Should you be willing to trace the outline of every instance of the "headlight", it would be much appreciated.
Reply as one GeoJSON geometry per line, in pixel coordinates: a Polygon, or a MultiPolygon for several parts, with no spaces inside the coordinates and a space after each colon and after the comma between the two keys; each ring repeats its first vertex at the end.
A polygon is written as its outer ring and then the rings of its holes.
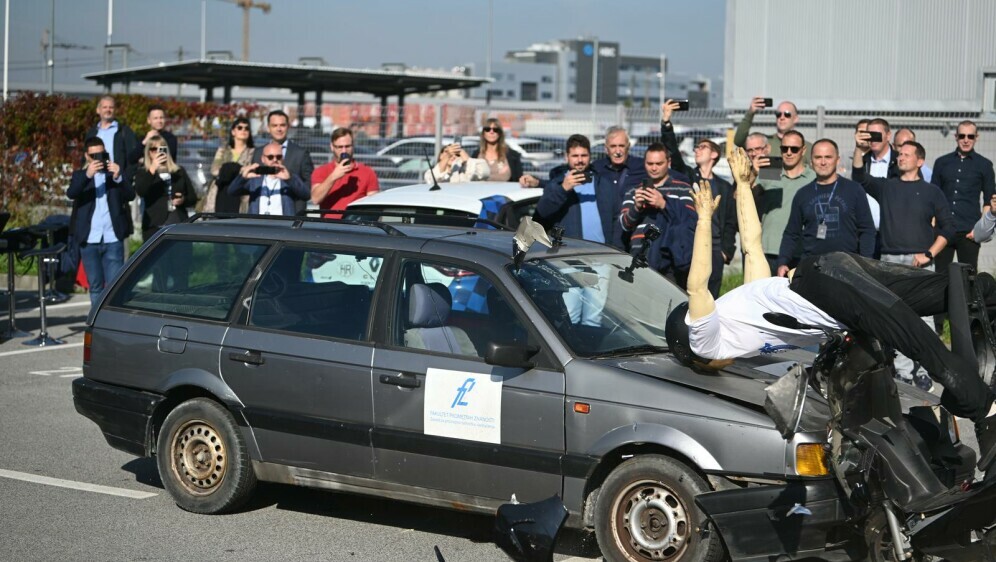
{"type": "Polygon", "coordinates": [[[825,457],[825,449],[823,443],[804,443],[796,446],[796,471],[799,476],[824,476],[829,474],[828,464],[825,457]]]}

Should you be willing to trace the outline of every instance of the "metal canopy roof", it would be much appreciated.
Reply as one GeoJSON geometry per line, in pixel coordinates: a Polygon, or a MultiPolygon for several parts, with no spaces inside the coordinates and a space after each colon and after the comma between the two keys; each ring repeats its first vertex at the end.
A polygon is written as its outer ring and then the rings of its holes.
{"type": "Polygon", "coordinates": [[[401,95],[477,87],[492,80],[486,78],[410,71],[399,72],[291,64],[277,64],[234,61],[207,61],[193,60],[85,74],[82,78],[92,80],[107,87],[117,83],[152,82],[192,84],[207,88],[239,86],[266,88],[287,88],[295,92],[323,91],[328,92],[362,92],[380,96],[401,95]]]}

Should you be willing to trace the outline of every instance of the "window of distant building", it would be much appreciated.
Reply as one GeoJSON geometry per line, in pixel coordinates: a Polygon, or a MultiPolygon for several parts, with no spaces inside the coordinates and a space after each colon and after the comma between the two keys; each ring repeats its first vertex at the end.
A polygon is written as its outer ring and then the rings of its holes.
{"type": "Polygon", "coordinates": [[[551,76],[545,75],[541,77],[541,82],[544,83],[551,83],[553,82],[553,78],[551,76]]]}
{"type": "Polygon", "coordinates": [[[548,100],[553,98],[552,93],[548,92],[542,92],[541,94],[541,98],[545,100],[548,100]]]}

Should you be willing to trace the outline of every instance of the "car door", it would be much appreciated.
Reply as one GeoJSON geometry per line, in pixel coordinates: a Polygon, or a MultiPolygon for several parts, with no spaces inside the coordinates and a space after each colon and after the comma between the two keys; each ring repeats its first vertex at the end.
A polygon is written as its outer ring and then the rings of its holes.
{"type": "Polygon", "coordinates": [[[370,394],[371,363],[374,347],[367,334],[372,302],[383,258],[381,254],[288,245],[280,248],[262,275],[249,300],[249,312],[241,325],[233,326],[224,340],[221,358],[223,378],[243,400],[245,417],[253,428],[263,461],[335,473],[366,477],[372,474],[369,432],[373,422],[370,394]]]}
{"type": "Polygon", "coordinates": [[[397,284],[394,288],[385,345],[375,355],[373,379],[375,472],[380,480],[429,489],[506,500],[514,493],[522,501],[538,500],[562,491],[560,461],[564,451],[564,373],[555,368],[535,336],[512,305],[509,294],[478,266],[410,258],[401,263],[397,284]],[[534,368],[498,367],[483,362],[487,345],[493,341],[540,347],[539,362],[534,368]]]}

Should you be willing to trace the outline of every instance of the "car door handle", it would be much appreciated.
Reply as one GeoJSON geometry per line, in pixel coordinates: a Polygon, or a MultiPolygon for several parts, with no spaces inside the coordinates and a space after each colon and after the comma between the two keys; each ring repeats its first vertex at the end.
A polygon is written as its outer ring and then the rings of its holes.
{"type": "Polygon", "coordinates": [[[262,365],[266,362],[262,356],[261,352],[257,351],[248,350],[241,353],[235,352],[231,352],[228,356],[230,360],[253,365],[262,365]]]}
{"type": "Polygon", "coordinates": [[[379,378],[380,383],[407,388],[419,388],[421,385],[421,381],[414,376],[401,374],[395,375],[381,375],[379,378]]]}

